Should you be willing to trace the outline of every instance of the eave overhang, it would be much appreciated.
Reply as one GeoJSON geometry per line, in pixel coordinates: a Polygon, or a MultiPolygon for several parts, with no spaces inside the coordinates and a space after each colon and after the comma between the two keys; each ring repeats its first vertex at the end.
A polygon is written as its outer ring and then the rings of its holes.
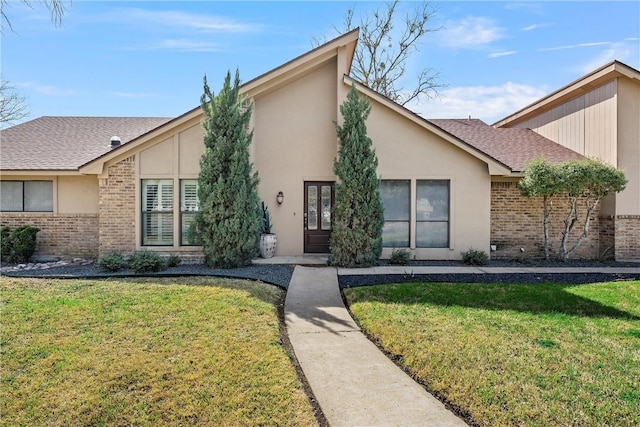
{"type": "Polygon", "coordinates": [[[345,75],[343,79],[344,84],[348,86],[355,85],[356,89],[363,95],[373,99],[389,108],[397,113],[445,140],[458,148],[487,164],[489,174],[493,176],[510,176],[512,173],[511,169],[506,165],[444,130],[408,109],[394,102],[388,98],[371,89],[364,85],[359,83],[350,77],[345,75]]]}
{"type": "Polygon", "coordinates": [[[496,122],[491,126],[498,127],[511,127],[534,116],[550,110],[568,101],[592,90],[614,79],[621,78],[625,78],[629,79],[637,84],[640,84],[640,71],[618,61],[613,61],[587,75],[576,80],[550,94],[514,113],[496,122]]]}

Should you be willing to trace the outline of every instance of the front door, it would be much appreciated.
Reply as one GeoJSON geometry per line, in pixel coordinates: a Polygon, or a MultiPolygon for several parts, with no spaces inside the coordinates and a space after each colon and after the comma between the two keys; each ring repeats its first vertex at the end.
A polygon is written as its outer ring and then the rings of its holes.
{"type": "Polygon", "coordinates": [[[329,253],[329,243],[332,227],[332,210],[334,202],[334,183],[330,182],[305,182],[304,189],[305,194],[304,233],[304,253],[329,253]]]}

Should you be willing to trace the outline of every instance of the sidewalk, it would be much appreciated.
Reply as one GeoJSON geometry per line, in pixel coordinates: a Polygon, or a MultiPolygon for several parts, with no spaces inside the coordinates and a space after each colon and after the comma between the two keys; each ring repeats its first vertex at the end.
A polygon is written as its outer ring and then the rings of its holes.
{"type": "Polygon", "coordinates": [[[378,348],[367,339],[353,320],[344,305],[340,294],[336,268],[320,268],[296,266],[288,290],[285,302],[285,321],[290,341],[300,365],[330,426],[467,426],[464,422],[445,408],[443,404],[428,393],[385,356],[378,348]]]}
{"type": "Polygon", "coordinates": [[[359,268],[338,268],[338,275],[400,275],[410,273],[417,275],[440,274],[503,274],[534,273],[563,274],[596,273],[617,274],[636,274],[640,276],[640,267],[485,267],[463,266],[447,267],[449,266],[380,266],[382,267],[359,268]]]}

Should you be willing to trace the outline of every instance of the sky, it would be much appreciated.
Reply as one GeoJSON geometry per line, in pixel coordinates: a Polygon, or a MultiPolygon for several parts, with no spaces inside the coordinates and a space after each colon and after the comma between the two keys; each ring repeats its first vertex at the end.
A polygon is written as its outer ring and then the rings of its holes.
{"type": "MultiPolygon", "coordinates": [[[[61,26],[55,26],[46,7],[37,4],[31,9],[18,0],[9,0],[4,10],[14,29],[3,28],[0,69],[3,76],[25,99],[31,114],[24,121],[43,116],[121,116],[176,117],[199,105],[204,74],[214,92],[220,87],[227,71],[239,69],[242,81],[248,81],[312,49],[314,40],[329,40],[335,37],[347,9],[354,8],[356,17],[384,6],[382,2],[348,1],[225,2],[219,1],[64,1],[66,9],[61,26]]],[[[408,62],[404,85],[408,87],[422,69],[428,68],[438,75],[438,82],[443,85],[437,98],[424,99],[407,106],[426,118],[477,118],[493,123],[615,59],[640,70],[640,1],[432,1],[433,15],[428,26],[436,31],[427,34],[408,62]]],[[[417,4],[406,0],[399,5],[402,14],[417,4]]]]}

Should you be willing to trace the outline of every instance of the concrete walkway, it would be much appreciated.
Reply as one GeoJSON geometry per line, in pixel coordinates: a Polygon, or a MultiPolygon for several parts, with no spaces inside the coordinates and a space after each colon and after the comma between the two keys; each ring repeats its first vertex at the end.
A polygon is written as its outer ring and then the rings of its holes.
{"type": "Polygon", "coordinates": [[[289,338],[297,358],[313,392],[327,420],[332,427],[343,426],[467,426],[463,421],[445,408],[443,404],[428,393],[400,369],[382,353],[363,334],[353,320],[344,305],[340,294],[336,269],[327,267],[322,268],[296,266],[287,293],[285,303],[285,320],[289,338]]]}

